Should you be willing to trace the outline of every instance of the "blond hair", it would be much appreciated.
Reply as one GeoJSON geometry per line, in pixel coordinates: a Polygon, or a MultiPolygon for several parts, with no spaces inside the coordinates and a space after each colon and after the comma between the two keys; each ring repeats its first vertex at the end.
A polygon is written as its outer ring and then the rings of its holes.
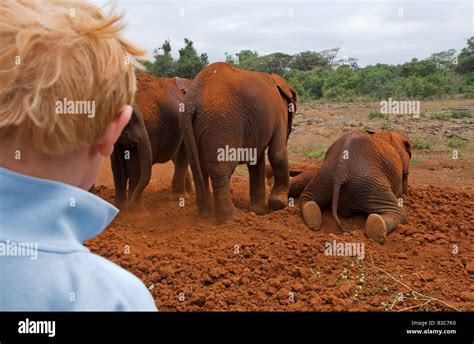
{"type": "Polygon", "coordinates": [[[133,102],[136,88],[136,78],[134,68],[140,65],[135,58],[144,56],[144,52],[125,40],[120,34],[124,26],[120,23],[123,16],[112,13],[106,15],[95,5],[83,1],[27,0],[0,0],[0,140],[8,136],[13,136],[16,143],[23,144],[28,143],[43,153],[50,155],[58,155],[90,146],[105,132],[106,127],[118,112],[122,106],[133,102]],[[96,116],[92,118],[83,114],[71,113],[66,114],[57,112],[57,101],[69,100],[94,102],[96,116]]]}

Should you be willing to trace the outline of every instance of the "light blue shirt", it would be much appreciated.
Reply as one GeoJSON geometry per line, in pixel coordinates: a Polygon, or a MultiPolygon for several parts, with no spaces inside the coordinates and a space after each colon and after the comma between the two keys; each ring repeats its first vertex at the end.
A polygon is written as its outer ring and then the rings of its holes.
{"type": "Polygon", "coordinates": [[[155,311],[156,307],[150,292],[138,278],[110,261],[92,253],[84,246],[83,242],[97,235],[111,222],[118,212],[116,208],[100,198],[86,191],[67,184],[25,176],[0,167],[0,311],[155,311]]]}

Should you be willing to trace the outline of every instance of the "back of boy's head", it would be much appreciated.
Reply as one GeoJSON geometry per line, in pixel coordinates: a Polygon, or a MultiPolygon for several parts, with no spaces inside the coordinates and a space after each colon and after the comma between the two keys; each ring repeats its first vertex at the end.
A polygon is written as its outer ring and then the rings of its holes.
{"type": "Polygon", "coordinates": [[[136,88],[135,67],[139,65],[134,58],[143,56],[144,52],[123,39],[120,33],[123,27],[120,23],[121,15],[106,15],[95,5],[81,1],[27,0],[0,0],[0,140],[10,139],[20,148],[24,145],[30,146],[42,153],[53,156],[85,148],[94,144],[123,105],[132,104],[136,88]],[[94,118],[83,113],[74,113],[78,107],[72,107],[73,113],[58,111],[58,106],[87,102],[96,108],[94,118]]]}

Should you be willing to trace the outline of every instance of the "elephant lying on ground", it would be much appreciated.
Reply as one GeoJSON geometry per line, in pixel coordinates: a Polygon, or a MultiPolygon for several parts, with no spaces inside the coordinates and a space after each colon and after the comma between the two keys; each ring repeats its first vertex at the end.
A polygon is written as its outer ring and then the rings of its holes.
{"type": "Polygon", "coordinates": [[[302,193],[299,201],[305,223],[312,229],[317,230],[321,227],[321,208],[331,205],[333,216],[340,229],[344,230],[337,214],[338,210],[343,216],[348,216],[353,213],[359,211],[369,214],[366,224],[366,233],[368,237],[379,243],[384,243],[387,234],[394,230],[398,224],[406,222],[406,214],[403,208],[399,206],[398,198],[403,194],[408,195],[408,177],[411,154],[411,146],[408,139],[397,131],[371,133],[361,132],[353,132],[345,135],[332,144],[328,150],[320,170],[309,183],[302,193]]]}
{"type": "MultiPolygon", "coordinates": [[[[290,185],[288,197],[291,198],[298,198],[301,194],[306,186],[311,180],[321,167],[323,161],[315,163],[290,163],[289,165],[290,185]]],[[[268,163],[266,166],[266,172],[267,184],[272,187],[273,184],[273,171],[270,165],[268,163]]]]}
{"type": "Polygon", "coordinates": [[[187,96],[186,111],[182,115],[182,125],[185,131],[185,141],[193,174],[199,211],[202,216],[209,216],[213,211],[220,222],[229,219],[237,212],[230,195],[230,178],[238,163],[247,163],[250,179],[250,210],[258,214],[268,212],[265,194],[265,151],[268,146],[268,158],[275,174],[275,182],[267,204],[274,210],[285,208],[288,203],[289,177],[287,151],[287,143],[296,106],[297,96],[284,79],[277,75],[243,70],[226,63],[214,63],[202,70],[196,77],[187,96]],[[213,198],[209,186],[209,176],[212,182],[213,198]]]}
{"type": "Polygon", "coordinates": [[[188,170],[188,162],[179,124],[179,115],[180,107],[184,108],[185,93],[191,84],[190,80],[179,78],[158,78],[142,73],[137,76],[137,91],[131,119],[116,143],[111,159],[115,188],[115,203],[118,208],[132,210],[143,210],[141,199],[142,192],[149,182],[151,177],[152,165],[156,163],[164,163],[171,160],[175,163],[175,169],[172,184],[172,192],[181,195],[186,195],[186,190],[190,191],[192,186],[188,170]]]}

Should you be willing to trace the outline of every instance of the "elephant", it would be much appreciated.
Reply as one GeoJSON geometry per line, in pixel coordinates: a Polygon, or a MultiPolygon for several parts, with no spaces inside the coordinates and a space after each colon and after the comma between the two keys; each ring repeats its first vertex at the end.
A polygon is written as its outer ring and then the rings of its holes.
{"type": "Polygon", "coordinates": [[[188,161],[179,122],[179,114],[180,108],[184,108],[185,93],[190,87],[192,81],[182,78],[156,78],[144,73],[137,75],[137,91],[131,119],[123,131],[115,145],[111,158],[111,162],[115,187],[115,205],[123,210],[145,211],[141,198],[143,190],[150,182],[153,163],[164,163],[172,159],[175,167],[172,183],[172,192],[180,196],[187,196],[186,191],[191,191],[192,185],[188,171],[188,161]],[[127,194],[127,182],[128,184],[128,197],[127,194]]]}
{"type": "MultiPolygon", "coordinates": [[[[309,183],[314,176],[319,170],[321,168],[322,162],[315,163],[289,163],[290,185],[288,197],[294,199],[299,197],[308,183],[309,183]]],[[[267,184],[272,187],[273,184],[273,171],[270,165],[268,163],[266,166],[266,172],[267,184]]]]}
{"type": "Polygon", "coordinates": [[[230,191],[230,178],[238,163],[247,163],[249,173],[250,195],[250,210],[258,215],[269,212],[266,202],[265,187],[265,151],[268,146],[268,158],[275,175],[275,182],[268,200],[268,206],[273,210],[283,209],[288,203],[289,179],[287,145],[296,108],[297,94],[280,75],[243,70],[228,63],[220,62],[208,65],[196,76],[186,98],[186,110],[181,115],[181,125],[185,135],[185,142],[194,181],[197,201],[200,215],[206,217],[211,216],[213,212],[217,220],[221,222],[231,219],[238,212],[232,201],[230,191]],[[210,190],[209,177],[212,183],[213,195],[210,190]]]}
{"type": "Polygon", "coordinates": [[[321,208],[331,205],[332,214],[339,228],[345,231],[338,217],[338,211],[344,216],[349,216],[353,213],[360,212],[368,214],[365,230],[367,237],[383,245],[387,234],[394,230],[398,224],[406,223],[407,218],[405,211],[399,204],[399,199],[403,194],[408,195],[408,183],[409,167],[411,156],[411,145],[408,138],[401,133],[393,131],[371,132],[356,131],[346,134],[331,145],[327,152],[321,168],[304,189],[299,200],[299,205],[305,222],[311,229],[316,230],[320,229],[321,223],[321,208]]]}

